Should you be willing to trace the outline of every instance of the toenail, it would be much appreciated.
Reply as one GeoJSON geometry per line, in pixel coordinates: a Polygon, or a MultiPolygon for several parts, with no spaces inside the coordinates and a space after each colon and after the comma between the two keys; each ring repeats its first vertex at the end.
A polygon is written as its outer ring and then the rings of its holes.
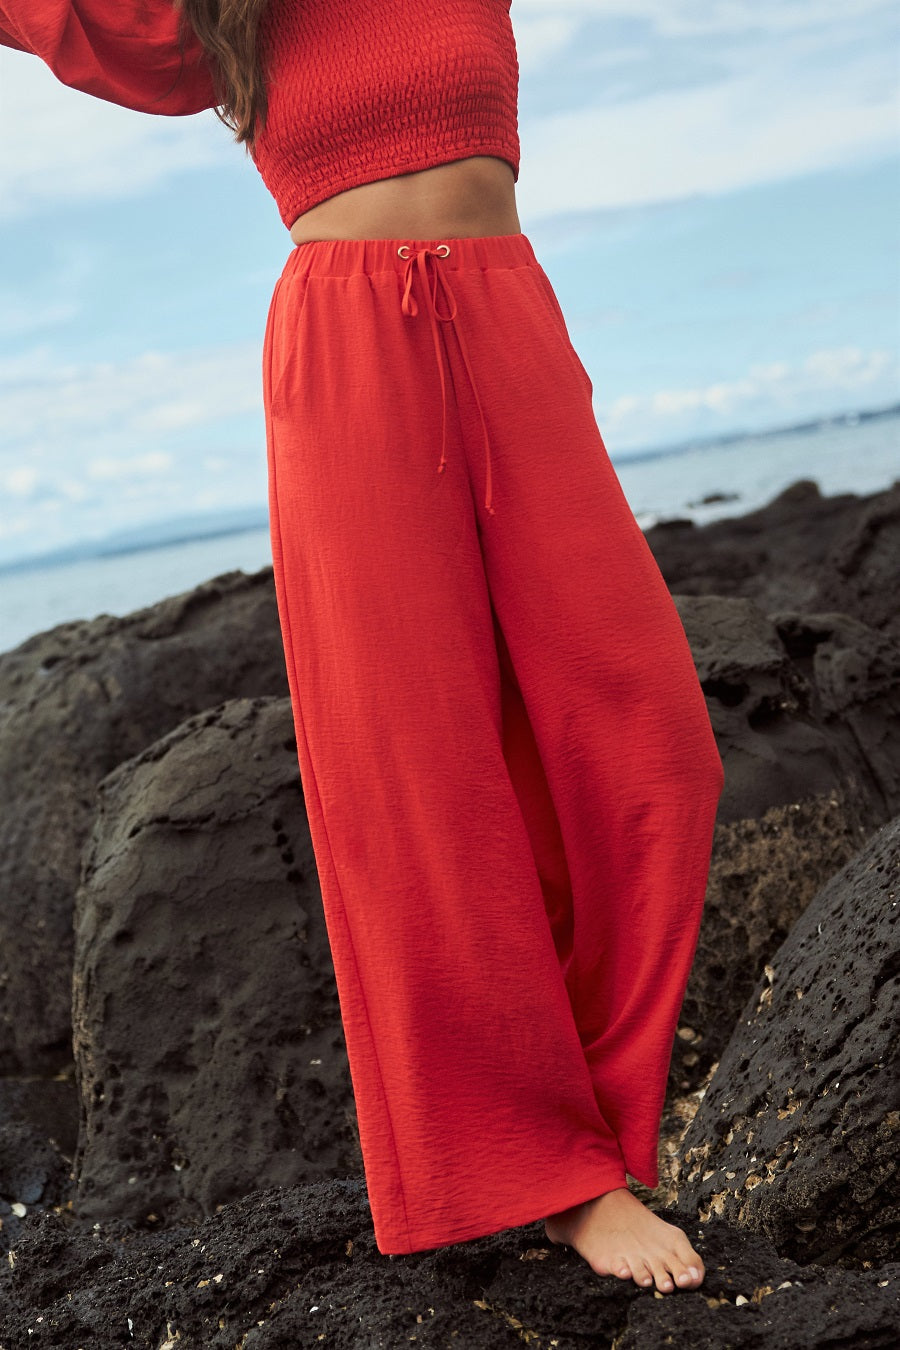
{"type": "Polygon", "coordinates": [[[689,1271],[692,1277],[697,1280],[701,1279],[699,1269],[693,1266],[689,1267],[689,1271]]]}
{"type": "Polygon", "coordinates": [[[687,1272],[682,1272],[677,1278],[679,1283],[683,1283],[687,1282],[691,1279],[691,1275],[687,1272]]]}

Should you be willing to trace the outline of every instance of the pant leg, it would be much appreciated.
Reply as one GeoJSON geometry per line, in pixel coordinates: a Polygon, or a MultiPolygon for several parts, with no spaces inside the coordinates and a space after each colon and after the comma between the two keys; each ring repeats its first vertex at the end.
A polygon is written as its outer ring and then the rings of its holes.
{"type": "Polygon", "coordinates": [[[534,1220],[625,1182],[620,1145],[600,1110],[554,941],[532,841],[503,750],[521,741],[507,723],[494,625],[459,417],[450,399],[446,472],[437,473],[442,395],[429,326],[401,314],[400,274],[383,241],[319,241],[292,253],[273,298],[266,333],[264,371],[273,561],[303,784],[337,981],[375,1232],[380,1251],[398,1253],[440,1246],[534,1220]]]}
{"type": "MultiPolygon", "coordinates": [[[[628,1172],[651,1188],[658,1184],[658,1133],[675,1030],[699,933],[716,808],[723,784],[722,768],[684,630],[656,563],[622,493],[593,414],[591,382],[571,343],[557,299],[542,268],[535,267],[453,276],[463,333],[475,372],[485,372],[477,387],[491,438],[494,515],[487,515],[477,492],[475,497],[488,587],[550,794],[569,873],[569,912],[552,902],[562,968],[599,1107],[619,1139],[628,1172]]],[[[482,427],[472,399],[462,399],[462,426],[474,482],[483,475],[482,427]]],[[[544,787],[538,784],[532,812],[545,857],[557,857],[544,787]]]]}
{"type": "Polygon", "coordinates": [[[557,816],[531,726],[504,636],[494,614],[494,628],[500,666],[504,757],[528,834],[559,963],[565,970],[571,961],[574,936],[572,889],[567,859],[557,816]]]}

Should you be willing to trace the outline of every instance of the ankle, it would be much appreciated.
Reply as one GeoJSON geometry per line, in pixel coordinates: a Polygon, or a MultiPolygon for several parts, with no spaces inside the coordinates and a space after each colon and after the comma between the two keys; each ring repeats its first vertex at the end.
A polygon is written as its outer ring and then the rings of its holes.
{"type": "Polygon", "coordinates": [[[624,1196],[634,1198],[626,1182],[621,1185],[612,1187],[593,1197],[583,1205],[583,1209],[595,1211],[616,1203],[624,1196]]]}
{"type": "Polygon", "coordinates": [[[559,1223],[574,1220],[586,1213],[589,1207],[595,1207],[608,1196],[620,1195],[624,1190],[628,1195],[632,1194],[629,1189],[627,1183],[623,1183],[567,1208],[549,1215],[545,1222],[554,1222],[559,1223]]]}

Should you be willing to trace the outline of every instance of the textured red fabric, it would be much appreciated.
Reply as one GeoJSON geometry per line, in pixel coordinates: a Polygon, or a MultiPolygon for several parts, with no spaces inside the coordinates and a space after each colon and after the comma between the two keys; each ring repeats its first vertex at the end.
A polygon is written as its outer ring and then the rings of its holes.
{"type": "MultiPolygon", "coordinates": [[[[722,770],[682,624],[614,473],[593,415],[591,382],[571,342],[555,294],[525,235],[441,240],[315,241],[292,251],[274,291],[265,335],[263,376],[274,570],[303,784],[338,984],[377,1243],[383,1252],[420,1251],[519,1225],[624,1184],[627,1174],[656,1186],[658,1132],[673,1037],[698,934],[722,770]]],[[[478,153],[500,154],[518,171],[515,53],[506,0],[355,0],[273,1],[269,14],[270,140],[261,140],[257,161],[286,221],[342,188],[478,153]]],[[[0,42],[40,55],[66,84],[143,111],[182,115],[213,104],[211,76],[197,43],[178,54],[174,11],[165,0],[0,0],[0,42]]]]}
{"type": "MultiPolygon", "coordinates": [[[[254,149],[254,161],[287,227],[312,206],[352,187],[478,154],[507,159],[518,179],[520,152],[517,121],[518,65],[507,0],[304,0],[269,0],[258,32],[268,99],[268,117],[254,149]]],[[[177,13],[167,0],[0,0],[0,43],[40,55],[62,82],[88,93],[148,113],[184,115],[216,105],[212,74],[200,43],[190,34],[183,61],[177,45],[177,13]]]]}
{"type": "Polygon", "coordinates": [[[264,378],[273,559],[303,784],[335,966],[377,1243],[382,1252],[401,1253],[453,1243],[531,1221],[625,1183],[625,1173],[656,1186],[658,1133],[674,1033],[698,934],[722,769],[686,638],[672,600],[612,469],[593,413],[591,382],[570,340],[556,296],[525,235],[421,241],[315,241],[291,252],[272,298],[265,337],[264,378]],[[491,458],[493,515],[485,506],[487,453],[491,458]]]}
{"type": "Polygon", "coordinates": [[[0,44],[39,55],[62,83],[105,100],[145,112],[167,115],[187,115],[214,106],[215,100],[211,73],[202,48],[196,39],[187,43],[183,59],[177,42],[178,15],[168,0],[0,0],[0,44]]]}
{"type": "Polygon", "coordinates": [[[518,178],[520,148],[517,123],[518,65],[508,0],[356,0],[351,4],[325,0],[271,0],[260,24],[270,108],[265,129],[259,138],[253,158],[287,225],[320,201],[351,187],[475,155],[492,155],[508,160],[518,178]]]}

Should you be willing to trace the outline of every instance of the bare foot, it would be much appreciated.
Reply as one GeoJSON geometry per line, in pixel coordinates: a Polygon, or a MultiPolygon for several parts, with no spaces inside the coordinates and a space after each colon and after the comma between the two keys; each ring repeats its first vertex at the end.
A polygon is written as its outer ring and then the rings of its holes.
{"type": "Polygon", "coordinates": [[[705,1275],[703,1263],[683,1231],[652,1212],[625,1186],[553,1215],[545,1220],[545,1229],[550,1242],[574,1247],[596,1273],[631,1280],[644,1287],[654,1284],[661,1293],[672,1293],[676,1287],[691,1289],[699,1287],[705,1275]]]}

